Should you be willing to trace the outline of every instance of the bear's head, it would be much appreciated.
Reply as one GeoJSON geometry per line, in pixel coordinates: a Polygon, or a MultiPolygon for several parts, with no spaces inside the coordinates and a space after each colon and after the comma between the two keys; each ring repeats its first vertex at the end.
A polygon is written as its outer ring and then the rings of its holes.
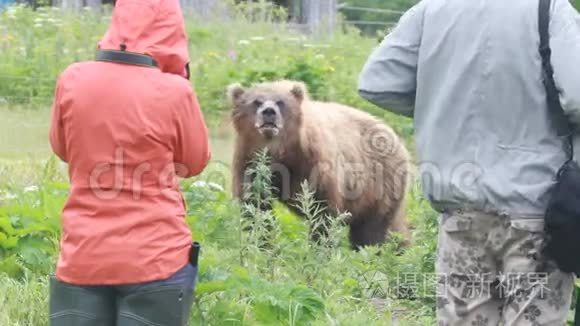
{"type": "Polygon", "coordinates": [[[307,97],[306,86],[301,82],[283,80],[274,82],[260,83],[245,89],[240,83],[231,84],[228,88],[228,96],[232,111],[232,120],[234,127],[239,134],[256,140],[261,139],[267,142],[275,139],[295,134],[302,123],[302,105],[307,97]]]}

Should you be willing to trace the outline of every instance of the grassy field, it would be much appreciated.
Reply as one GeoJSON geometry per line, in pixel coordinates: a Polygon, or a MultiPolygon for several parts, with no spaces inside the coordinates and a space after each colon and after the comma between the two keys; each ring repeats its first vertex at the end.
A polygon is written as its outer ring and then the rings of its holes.
{"type": "MultiPolygon", "coordinates": [[[[402,136],[412,152],[412,122],[375,108],[360,98],[356,92],[356,77],[365,59],[378,40],[362,36],[350,28],[341,29],[332,35],[306,37],[275,21],[280,15],[278,11],[263,8],[258,21],[253,20],[257,11],[236,6],[235,18],[225,21],[200,21],[195,17],[188,17],[187,26],[191,46],[193,82],[212,133],[213,160],[202,176],[181,183],[189,209],[187,219],[196,239],[203,243],[197,297],[191,319],[193,325],[378,325],[435,325],[434,316],[435,305],[433,276],[437,229],[436,215],[414,186],[410,191],[407,214],[413,226],[414,246],[402,252],[397,249],[397,238],[381,247],[354,252],[348,248],[346,227],[334,223],[329,237],[321,247],[308,242],[309,226],[313,218],[300,219],[275,202],[273,212],[256,212],[250,207],[241,207],[231,200],[229,166],[232,142],[224,93],[228,84],[238,81],[246,84],[257,81],[279,78],[303,79],[316,99],[331,100],[355,106],[382,118],[402,136]],[[251,213],[256,224],[249,233],[241,231],[248,221],[242,218],[242,213],[251,213]],[[270,245],[265,247],[261,241],[266,236],[270,245]],[[266,225],[274,227],[268,232],[266,225]]],[[[109,15],[83,12],[76,15],[46,8],[35,12],[23,7],[14,7],[0,14],[0,184],[0,325],[47,325],[47,279],[54,269],[60,233],[60,213],[68,191],[66,168],[51,155],[48,144],[49,109],[55,81],[59,72],[72,62],[91,58],[96,42],[107,26],[109,15]]],[[[304,193],[301,203],[309,209],[316,206],[309,193],[304,193]]],[[[253,195],[261,193],[255,186],[253,195]]]]}
{"type": "MultiPolygon", "coordinates": [[[[435,234],[435,217],[424,202],[417,196],[410,202],[410,212],[417,228],[414,234],[421,244],[402,255],[395,255],[396,241],[381,248],[387,252],[380,257],[374,254],[378,248],[355,254],[348,248],[346,229],[337,225],[333,230],[332,246],[317,247],[308,242],[308,222],[297,218],[284,207],[277,205],[274,213],[262,215],[252,212],[259,221],[276,225],[272,247],[264,250],[257,240],[264,236],[264,227],[247,234],[240,232],[243,223],[238,206],[232,202],[229,193],[229,164],[232,141],[225,130],[212,138],[214,159],[204,174],[194,180],[184,181],[183,186],[189,208],[188,221],[195,235],[204,245],[195,312],[192,316],[192,325],[390,325],[394,319],[403,325],[432,325],[433,302],[429,285],[420,280],[412,281],[403,277],[408,271],[431,273],[435,234]],[[413,286],[426,295],[413,298],[400,298],[399,290],[413,286]]],[[[0,293],[4,294],[0,300],[0,325],[47,325],[47,277],[52,273],[57,250],[56,242],[59,234],[59,213],[67,194],[66,169],[50,153],[46,137],[48,130],[46,110],[0,110],[0,117],[3,140],[0,147],[0,172],[3,177],[0,183],[0,259],[0,293]]]]}
{"type": "Polygon", "coordinates": [[[0,161],[5,162],[10,162],[16,160],[20,160],[28,157],[45,158],[51,155],[48,144],[48,129],[50,116],[50,112],[48,109],[36,111],[28,110],[20,110],[16,111],[5,108],[0,108],[0,161]]]}
{"type": "MultiPolygon", "coordinates": [[[[44,160],[52,156],[48,140],[48,136],[50,119],[50,111],[49,107],[36,110],[12,110],[0,107],[0,163],[11,164],[25,160],[44,160]]],[[[232,144],[232,131],[226,121],[213,122],[213,128],[211,131],[211,136],[212,154],[216,161],[224,162],[231,160],[232,144]]]]}

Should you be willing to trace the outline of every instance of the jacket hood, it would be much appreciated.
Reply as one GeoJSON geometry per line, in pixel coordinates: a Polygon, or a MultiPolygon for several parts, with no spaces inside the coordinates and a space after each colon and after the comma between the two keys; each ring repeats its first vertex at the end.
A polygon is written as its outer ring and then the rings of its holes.
{"type": "Polygon", "coordinates": [[[163,72],[176,74],[185,77],[189,76],[186,67],[189,61],[186,31],[179,0],[117,0],[113,10],[111,26],[98,44],[98,48],[104,50],[122,50],[149,55],[155,59],[163,72]]]}

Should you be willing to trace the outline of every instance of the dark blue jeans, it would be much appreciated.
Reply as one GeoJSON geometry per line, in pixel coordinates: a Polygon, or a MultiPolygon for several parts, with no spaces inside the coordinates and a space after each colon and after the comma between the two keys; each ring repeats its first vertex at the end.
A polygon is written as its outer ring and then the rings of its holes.
{"type": "Polygon", "coordinates": [[[197,268],[192,266],[191,264],[187,264],[168,279],[150,282],[131,285],[123,285],[115,287],[118,292],[125,295],[158,287],[163,286],[178,286],[193,290],[196,284],[197,268]]]}
{"type": "Polygon", "coordinates": [[[187,326],[193,301],[197,275],[197,268],[189,263],[168,279],[138,284],[114,286],[78,286],[64,283],[52,277],[50,287],[50,326],[155,326],[187,326]]]}

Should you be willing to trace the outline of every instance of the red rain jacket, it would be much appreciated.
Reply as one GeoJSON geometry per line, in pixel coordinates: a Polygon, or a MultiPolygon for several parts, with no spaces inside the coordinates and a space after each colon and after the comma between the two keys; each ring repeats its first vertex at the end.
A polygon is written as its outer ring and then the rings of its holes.
{"type": "Polygon", "coordinates": [[[59,77],[56,88],[50,132],[50,143],[55,154],[69,164],[70,193],[62,213],[62,235],[56,273],[57,279],[74,284],[122,284],[152,281],[168,277],[187,263],[192,236],[185,219],[186,209],[177,178],[197,175],[205,168],[210,158],[207,129],[195,94],[185,76],[185,66],[189,59],[184,24],[178,0],[118,0],[114,9],[110,28],[99,44],[100,49],[120,50],[123,44],[126,51],[149,55],[157,61],[159,68],[95,61],[77,63],[70,66],[59,77]]]}

